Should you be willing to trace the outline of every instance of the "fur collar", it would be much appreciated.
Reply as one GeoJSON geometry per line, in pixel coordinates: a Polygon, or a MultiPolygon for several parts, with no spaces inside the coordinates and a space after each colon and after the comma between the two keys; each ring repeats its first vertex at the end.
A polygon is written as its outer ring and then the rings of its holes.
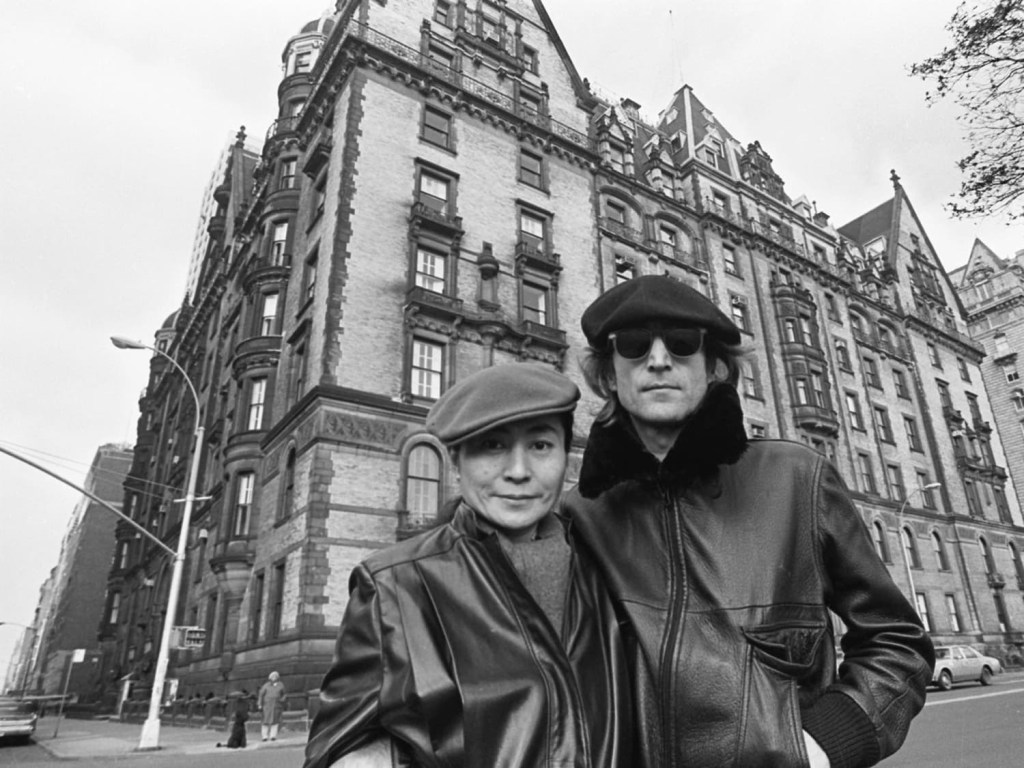
{"type": "Polygon", "coordinates": [[[687,418],[673,447],[660,463],[643,445],[631,421],[622,417],[611,424],[593,423],[580,471],[579,490],[585,498],[594,498],[621,482],[636,479],[681,481],[685,484],[712,476],[720,464],[735,464],[747,447],[747,439],[743,425],[743,414],[738,395],[733,386],[719,382],[711,385],[699,407],[687,418]]]}

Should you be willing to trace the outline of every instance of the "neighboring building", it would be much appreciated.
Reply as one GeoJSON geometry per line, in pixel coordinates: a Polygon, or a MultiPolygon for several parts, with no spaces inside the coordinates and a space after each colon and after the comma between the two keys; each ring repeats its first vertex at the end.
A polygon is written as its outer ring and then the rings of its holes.
{"type": "MultiPolygon", "coordinates": [[[[739,142],[688,86],[680,89],[652,126],[633,102],[596,96],[578,74],[540,2],[344,1],[287,42],[276,117],[257,159],[239,138],[229,156],[194,293],[157,333],[156,345],[180,363],[196,384],[204,443],[182,595],[174,623],[206,630],[204,647],[174,651],[169,672],[185,694],[254,686],[275,668],[295,693],[317,687],[330,660],[352,567],[370,552],[433,523],[456,485],[446,451],[422,428],[427,409],[445,388],[483,366],[522,360],[543,361],[580,380],[576,362],[585,345],[578,317],[598,293],[637,274],[668,273],[708,294],[744,329],[751,362],[741,387],[751,435],[803,440],[837,462],[883,557],[925,616],[936,639],[975,642],[1001,653],[1022,640],[1024,606],[1018,596],[1000,608],[986,574],[1009,566],[1009,543],[1024,547],[1024,522],[998,437],[982,426],[993,419],[979,370],[985,351],[969,338],[957,297],[895,176],[893,199],[838,230],[804,197],[791,199],[761,144],[739,142]]],[[[175,543],[197,409],[179,374],[157,355],[140,406],[139,436],[124,502],[133,519],[175,543]]],[[[144,696],[167,604],[169,560],[121,524],[105,634],[114,648],[112,674],[133,679],[144,696]]],[[[587,392],[580,407],[571,475],[598,401],[587,392]]]]}
{"type": "MultiPolygon", "coordinates": [[[[58,564],[43,587],[34,625],[39,629],[37,645],[30,653],[29,689],[46,694],[60,694],[65,688],[84,702],[98,701],[103,682],[97,639],[97,631],[106,600],[106,580],[114,552],[114,534],[117,518],[111,511],[84,495],[73,512],[62,542],[58,564]],[[77,648],[86,651],[85,662],[75,665],[66,679],[71,656],[77,648]]],[[[132,459],[131,447],[109,444],[98,449],[83,484],[84,489],[120,510],[124,479],[132,459]]]]}
{"type": "MultiPolygon", "coordinates": [[[[981,369],[986,389],[991,400],[994,423],[1008,458],[1008,470],[1024,507],[1024,384],[1019,371],[1024,368],[1024,359],[1018,359],[1018,355],[1024,355],[1024,251],[1019,251],[1011,258],[1001,259],[980,240],[976,239],[967,264],[950,275],[968,314],[969,332],[974,339],[984,345],[987,355],[981,369]]],[[[1012,572],[1009,568],[1005,580],[1010,581],[1009,572],[1013,573],[1018,591],[1024,592],[1024,570],[1021,541],[1006,542],[1012,553],[1012,572]]]]}

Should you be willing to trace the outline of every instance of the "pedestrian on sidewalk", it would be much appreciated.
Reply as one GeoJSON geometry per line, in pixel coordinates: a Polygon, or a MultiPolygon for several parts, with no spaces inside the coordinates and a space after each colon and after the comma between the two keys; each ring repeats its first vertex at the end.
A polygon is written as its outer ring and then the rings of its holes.
{"type": "Polygon", "coordinates": [[[243,748],[247,747],[246,730],[246,724],[249,718],[250,702],[249,692],[243,688],[241,692],[236,692],[231,695],[232,724],[231,733],[227,744],[227,748],[243,748]]]}
{"type": "Polygon", "coordinates": [[[280,681],[280,674],[276,671],[272,671],[268,677],[268,681],[261,686],[258,696],[258,706],[261,712],[261,733],[263,741],[276,741],[280,724],[283,714],[286,693],[284,684],[280,681]]]}

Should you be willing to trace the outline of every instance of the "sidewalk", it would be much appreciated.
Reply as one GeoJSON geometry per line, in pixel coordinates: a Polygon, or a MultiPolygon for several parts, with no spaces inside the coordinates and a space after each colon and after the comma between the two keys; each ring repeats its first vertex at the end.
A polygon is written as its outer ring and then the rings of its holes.
{"type": "MultiPolygon", "coordinates": [[[[34,741],[53,756],[60,759],[98,758],[123,756],[136,752],[142,728],[141,723],[123,723],[117,720],[83,720],[62,718],[57,737],[53,738],[56,716],[47,716],[38,722],[34,741]]],[[[219,752],[234,753],[256,749],[303,748],[308,737],[305,731],[282,730],[274,742],[261,742],[258,721],[250,724],[247,734],[248,746],[243,750],[230,750],[216,747],[218,742],[225,745],[229,735],[227,731],[164,725],[160,729],[160,749],[154,753],[163,755],[170,754],[189,755],[219,752]]]]}

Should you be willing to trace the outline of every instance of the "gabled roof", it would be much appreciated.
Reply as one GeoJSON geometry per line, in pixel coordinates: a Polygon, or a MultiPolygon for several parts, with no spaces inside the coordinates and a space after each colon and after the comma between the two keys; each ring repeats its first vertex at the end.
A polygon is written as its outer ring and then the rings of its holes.
{"type": "Polygon", "coordinates": [[[880,236],[888,236],[891,230],[895,208],[895,196],[875,208],[839,228],[837,232],[858,244],[863,245],[880,236]]]}
{"type": "Polygon", "coordinates": [[[968,276],[976,270],[984,267],[988,267],[994,271],[1000,271],[1006,268],[1006,262],[979,239],[976,238],[972,247],[970,256],[959,277],[961,278],[961,284],[965,284],[968,280],[968,276]]]}
{"type": "Polygon", "coordinates": [[[542,0],[533,0],[534,6],[547,34],[559,53],[562,62],[566,69],[577,97],[582,98],[589,98],[590,94],[572,60],[546,9],[543,4],[542,0]]]}

